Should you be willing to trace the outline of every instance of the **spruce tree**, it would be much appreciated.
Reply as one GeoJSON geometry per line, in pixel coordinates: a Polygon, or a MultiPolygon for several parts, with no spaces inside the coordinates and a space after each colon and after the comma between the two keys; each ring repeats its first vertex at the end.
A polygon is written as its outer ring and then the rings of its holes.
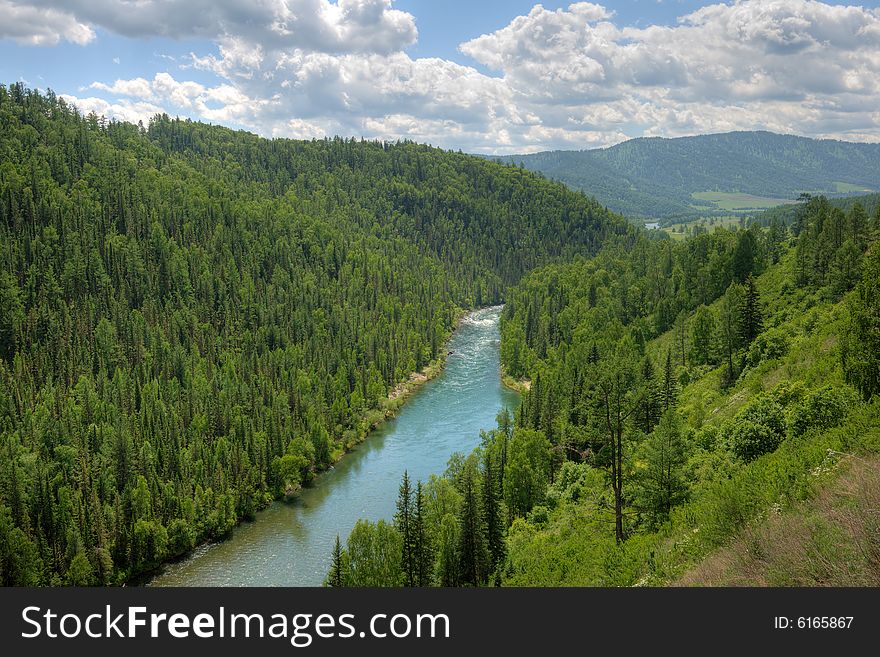
{"type": "Polygon", "coordinates": [[[848,321],[844,329],[841,342],[841,354],[844,373],[847,381],[858,389],[866,401],[880,393],[880,332],[877,327],[880,314],[880,244],[875,243],[866,256],[861,279],[854,292],[848,299],[848,321]]]}
{"type": "Polygon", "coordinates": [[[763,323],[759,296],[755,282],[752,276],[749,276],[746,281],[740,314],[740,334],[743,342],[747,347],[763,330],[763,323]]]}
{"type": "Polygon", "coordinates": [[[405,471],[399,489],[397,504],[397,512],[395,516],[395,525],[402,538],[401,547],[401,565],[406,586],[414,586],[416,581],[416,574],[414,554],[414,538],[412,518],[413,514],[413,497],[411,485],[407,470],[405,471]]]}
{"type": "Polygon", "coordinates": [[[701,365],[707,364],[713,361],[713,345],[716,326],[714,314],[710,308],[702,304],[695,313],[692,324],[691,347],[690,353],[692,364],[701,365]]]}
{"type": "Polygon", "coordinates": [[[413,549],[415,577],[415,585],[421,587],[430,586],[432,581],[433,549],[426,524],[425,513],[426,513],[422,482],[418,480],[413,504],[412,525],[413,549]]]}
{"type": "Polygon", "coordinates": [[[663,413],[677,405],[677,383],[675,379],[675,369],[672,360],[671,350],[667,350],[667,352],[661,389],[661,398],[663,413]]]}
{"type": "Polygon", "coordinates": [[[646,434],[652,431],[658,419],[660,405],[655,372],[653,364],[649,356],[645,356],[642,365],[642,376],[644,391],[638,420],[639,428],[646,434]]]}
{"type": "Polygon", "coordinates": [[[345,569],[343,553],[339,535],[337,534],[333,551],[331,568],[328,575],[327,585],[334,588],[345,587],[345,569]]]}
{"type": "Polygon", "coordinates": [[[489,570],[493,571],[503,559],[505,551],[504,532],[501,515],[498,484],[495,475],[495,469],[491,453],[486,451],[484,458],[482,489],[483,511],[483,523],[485,527],[489,557],[489,570]]]}
{"type": "Polygon", "coordinates": [[[459,527],[458,556],[459,573],[462,585],[480,586],[486,583],[489,557],[486,544],[485,533],[485,528],[483,524],[474,466],[473,462],[466,464],[462,476],[462,502],[458,520],[459,527]]]}
{"type": "Polygon", "coordinates": [[[509,441],[513,431],[513,423],[510,412],[507,408],[503,408],[496,416],[496,420],[498,427],[498,434],[501,441],[500,457],[501,461],[499,471],[499,488],[503,490],[503,480],[506,467],[509,441]]]}

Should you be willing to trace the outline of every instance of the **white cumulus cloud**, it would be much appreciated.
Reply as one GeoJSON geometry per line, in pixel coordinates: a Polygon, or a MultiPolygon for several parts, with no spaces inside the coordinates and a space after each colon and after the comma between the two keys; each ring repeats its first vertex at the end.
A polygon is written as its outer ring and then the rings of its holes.
{"type": "MultiPolygon", "coordinates": [[[[577,2],[564,9],[549,10],[540,5],[501,28],[460,44],[462,62],[410,56],[405,49],[417,40],[416,18],[393,7],[391,0],[258,0],[248,3],[217,0],[69,0],[61,10],[47,0],[0,0],[0,10],[53,16],[59,26],[55,36],[44,26],[43,43],[92,39],[96,27],[132,37],[210,38],[217,50],[193,53],[184,66],[146,78],[94,82],[89,91],[108,98],[108,111],[127,117],[138,107],[162,107],[197,118],[234,124],[270,136],[308,137],[332,134],[411,139],[477,152],[513,153],[555,148],[586,148],[611,144],[633,136],[671,136],[741,129],[759,129],[856,140],[880,140],[880,11],[808,0],[744,0],[707,5],[668,26],[633,27],[622,24],[610,8],[590,2],[577,2]],[[188,67],[214,74],[216,85],[188,80],[188,67]],[[464,57],[486,67],[481,72],[464,57]]],[[[13,38],[38,43],[23,26],[13,38]]]]}
{"type": "Polygon", "coordinates": [[[95,39],[95,31],[87,24],[79,21],[71,14],[65,11],[56,9],[50,6],[44,7],[35,6],[29,3],[20,4],[11,0],[0,0],[0,38],[8,38],[25,45],[55,45],[65,40],[82,46],[95,39]]]}

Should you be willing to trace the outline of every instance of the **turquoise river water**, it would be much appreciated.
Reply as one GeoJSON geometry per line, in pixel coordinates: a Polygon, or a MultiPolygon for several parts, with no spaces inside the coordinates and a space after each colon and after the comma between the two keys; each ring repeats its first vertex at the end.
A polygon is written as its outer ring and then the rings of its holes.
{"type": "Polygon", "coordinates": [[[329,567],[332,549],[337,533],[344,542],[358,518],[389,520],[393,517],[398,486],[405,469],[413,480],[426,480],[431,473],[442,473],[451,454],[457,451],[468,452],[479,444],[479,430],[494,428],[496,412],[505,406],[514,411],[520,396],[501,385],[500,374],[498,322],[501,306],[478,310],[465,317],[449,343],[451,354],[441,375],[423,385],[404,405],[396,417],[383,424],[332,468],[319,476],[292,501],[274,503],[254,520],[237,526],[227,540],[198,548],[188,559],[169,565],[148,584],[154,586],[321,586],[329,567]]]}

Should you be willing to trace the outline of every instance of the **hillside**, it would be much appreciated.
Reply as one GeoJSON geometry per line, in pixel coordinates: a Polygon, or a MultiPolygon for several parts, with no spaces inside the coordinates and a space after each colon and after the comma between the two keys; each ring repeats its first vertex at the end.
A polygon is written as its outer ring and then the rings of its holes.
{"type": "Polygon", "coordinates": [[[751,581],[755,583],[876,585],[880,580],[877,521],[872,512],[878,482],[862,464],[875,462],[880,448],[880,346],[878,335],[880,262],[880,213],[869,218],[861,205],[830,213],[827,200],[818,196],[805,205],[796,233],[776,224],[776,230],[719,228],[680,242],[643,235],[628,243],[610,242],[597,254],[529,272],[509,293],[502,318],[501,362],[509,376],[530,383],[515,416],[500,412],[497,429],[482,434],[479,449],[452,457],[445,474],[415,486],[403,477],[394,525],[360,522],[343,548],[338,544],[328,581],[335,586],[409,584],[452,586],[622,586],[751,581]],[[402,546],[402,561],[372,558],[390,544],[402,546]],[[754,544],[765,546],[765,561],[749,552],[754,544]],[[781,531],[790,531],[787,542],[775,542],[781,531]]]}
{"type": "MultiPolygon", "coordinates": [[[[761,225],[768,226],[776,222],[787,225],[794,225],[803,213],[803,203],[789,204],[773,207],[756,214],[751,218],[751,222],[755,222],[761,225]]],[[[849,213],[856,204],[861,205],[868,215],[874,215],[880,207],[880,193],[839,198],[831,198],[827,200],[828,208],[835,208],[844,213],[849,213]]]]}
{"type": "Polygon", "coordinates": [[[241,132],[158,116],[146,128],[82,115],[51,93],[41,94],[14,83],[0,92],[0,361],[0,584],[119,584],[224,533],[276,497],[291,494],[355,443],[388,412],[387,393],[414,372],[439,361],[460,309],[502,300],[506,287],[534,266],[597,250],[606,239],[632,234],[625,222],[586,197],[520,169],[410,143],[268,140],[241,132]]]}
{"type": "MultiPolygon", "coordinates": [[[[544,427],[571,453],[532,510],[509,528],[505,583],[512,585],[876,585],[880,580],[875,505],[877,481],[870,467],[880,449],[876,338],[878,312],[874,287],[880,268],[880,254],[875,245],[856,278],[841,281],[848,232],[863,246],[876,237],[880,216],[875,216],[870,230],[858,210],[826,220],[822,198],[808,207],[801,236],[785,240],[777,252],[768,241],[773,234],[752,229],[735,234],[755,236],[757,247],[750,275],[710,301],[696,306],[687,287],[681,288],[682,310],[666,329],[651,320],[643,349],[639,344],[645,327],[620,314],[626,306],[603,304],[603,287],[610,271],[642,270],[645,259],[597,260],[533,273],[512,297],[505,333],[507,364],[514,363],[544,389],[539,400],[530,392],[524,405],[525,425],[544,427]],[[534,336],[552,335],[553,315],[533,307],[542,290],[562,290],[560,326],[580,326],[566,331],[542,354],[543,338],[525,338],[530,317],[534,317],[534,336]],[[619,494],[622,532],[615,541],[615,500],[619,494]],[[819,252],[837,248],[837,259],[815,258],[819,252]],[[615,365],[602,373],[601,362],[610,358],[615,365]],[[599,420],[610,409],[611,425],[599,420]],[[607,339],[622,334],[617,346],[607,339]],[[865,388],[865,371],[874,383],[865,388]]],[[[688,262],[685,253],[705,253],[713,237],[731,233],[721,229],[670,246],[672,271],[688,262]]],[[[709,269],[699,278],[713,278],[709,269]]]]}
{"type": "Polygon", "coordinates": [[[802,192],[830,196],[880,190],[880,144],[863,144],[814,139],[763,132],[732,132],[671,139],[659,138],[637,138],[608,148],[583,151],[551,151],[525,155],[506,156],[498,159],[519,164],[593,195],[604,205],[628,216],[673,221],[702,216],[720,216],[757,210],[796,200],[802,192]]]}

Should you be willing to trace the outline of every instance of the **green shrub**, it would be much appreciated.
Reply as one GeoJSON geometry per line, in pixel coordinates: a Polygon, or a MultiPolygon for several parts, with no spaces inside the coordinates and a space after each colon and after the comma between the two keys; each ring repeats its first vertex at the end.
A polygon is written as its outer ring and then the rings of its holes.
{"type": "Polygon", "coordinates": [[[740,412],[728,426],[727,431],[730,448],[738,458],[746,462],[751,461],[765,453],[773,451],[778,447],[785,435],[785,418],[784,411],[773,395],[762,394],[740,412]]]}
{"type": "Polygon", "coordinates": [[[826,385],[807,394],[802,401],[791,409],[788,420],[790,432],[793,437],[799,437],[812,428],[827,429],[839,425],[851,409],[859,400],[858,394],[851,388],[847,386],[836,387],[831,385],[826,385]]]}
{"type": "Polygon", "coordinates": [[[742,420],[734,424],[730,435],[731,447],[736,456],[745,462],[749,462],[761,455],[775,450],[782,441],[784,434],[773,430],[770,426],[749,420],[742,420]]]}
{"type": "Polygon", "coordinates": [[[790,339],[787,331],[782,328],[777,327],[768,330],[756,337],[749,349],[748,360],[751,367],[757,366],[762,361],[779,359],[783,357],[788,353],[790,346],[790,339]]]}

